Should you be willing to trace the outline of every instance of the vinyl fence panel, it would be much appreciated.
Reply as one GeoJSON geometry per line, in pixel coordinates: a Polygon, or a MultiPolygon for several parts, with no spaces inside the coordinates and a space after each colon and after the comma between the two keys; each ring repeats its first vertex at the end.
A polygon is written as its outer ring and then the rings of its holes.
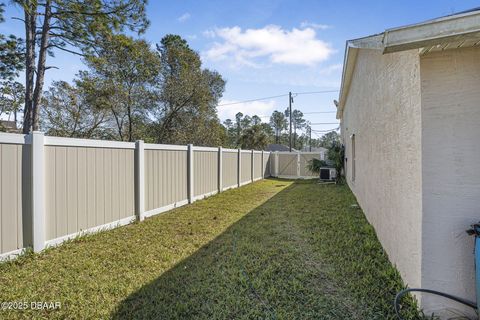
{"type": "Polygon", "coordinates": [[[46,199],[45,206],[46,218],[45,222],[46,228],[46,239],[51,240],[77,233],[95,227],[118,221],[134,216],[134,149],[107,148],[97,147],[93,148],[73,146],[61,146],[51,145],[45,147],[45,181],[46,199]]]}
{"type": "Polygon", "coordinates": [[[201,197],[215,193],[218,191],[218,149],[212,147],[211,150],[205,150],[208,148],[203,148],[195,147],[194,152],[194,194],[196,198],[201,197]]]}
{"type": "Polygon", "coordinates": [[[241,155],[241,184],[245,184],[251,182],[252,178],[252,152],[249,150],[242,150],[241,155]]]}
{"type": "Polygon", "coordinates": [[[276,152],[271,154],[270,159],[270,175],[277,177],[291,179],[305,179],[318,178],[319,174],[314,173],[310,171],[307,167],[310,161],[315,158],[318,159],[322,159],[321,153],[309,152],[276,152]]]}
{"type": "Polygon", "coordinates": [[[263,177],[268,177],[272,174],[270,174],[271,160],[273,157],[271,152],[264,152],[264,162],[262,166],[263,170],[263,177]]]}
{"type": "Polygon", "coordinates": [[[185,147],[181,150],[157,150],[159,149],[148,150],[149,146],[145,145],[145,208],[147,212],[169,206],[174,206],[186,203],[188,198],[187,194],[188,190],[187,183],[188,179],[187,164],[187,148],[185,147]]]}
{"type": "Polygon", "coordinates": [[[298,175],[298,164],[297,160],[298,156],[297,153],[278,153],[278,174],[279,176],[290,177],[297,177],[298,175]]]}
{"type": "Polygon", "coordinates": [[[300,154],[300,161],[299,165],[300,169],[300,177],[308,178],[309,177],[318,177],[319,175],[318,173],[314,173],[310,171],[307,167],[309,163],[312,159],[316,159],[320,160],[320,158],[321,158],[319,153],[310,153],[304,152],[300,154]]]}
{"type": "Polygon", "coordinates": [[[253,155],[254,159],[253,158],[254,168],[254,180],[257,180],[262,178],[263,167],[262,164],[262,152],[260,151],[255,151],[253,155]]]}
{"type": "Polygon", "coordinates": [[[4,143],[0,142],[0,175],[1,179],[0,190],[0,254],[7,254],[15,252],[25,247],[32,245],[28,232],[31,228],[31,220],[28,215],[30,204],[29,198],[30,190],[30,146],[23,144],[24,135],[18,135],[17,140],[10,143],[4,143]]]}
{"type": "Polygon", "coordinates": [[[238,187],[238,150],[230,149],[224,149],[222,155],[222,180],[223,190],[234,187],[238,187]]]}

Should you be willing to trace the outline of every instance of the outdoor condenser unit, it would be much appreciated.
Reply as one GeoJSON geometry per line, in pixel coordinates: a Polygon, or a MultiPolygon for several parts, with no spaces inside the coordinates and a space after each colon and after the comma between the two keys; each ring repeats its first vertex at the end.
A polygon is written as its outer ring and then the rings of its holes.
{"type": "Polygon", "coordinates": [[[333,180],[336,178],[336,171],[334,168],[330,168],[324,167],[326,168],[320,168],[320,180],[328,181],[333,180]]]}

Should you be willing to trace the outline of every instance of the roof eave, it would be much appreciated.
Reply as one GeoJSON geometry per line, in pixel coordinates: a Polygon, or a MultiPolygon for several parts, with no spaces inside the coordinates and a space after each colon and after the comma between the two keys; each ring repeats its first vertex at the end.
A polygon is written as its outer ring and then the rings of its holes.
{"type": "Polygon", "coordinates": [[[476,37],[480,34],[480,10],[467,13],[440,18],[417,24],[407,26],[399,28],[389,29],[384,32],[384,37],[383,41],[384,47],[384,53],[388,53],[420,48],[428,46],[436,45],[442,42],[451,41],[456,41],[476,37]]]}
{"type": "Polygon", "coordinates": [[[382,50],[384,54],[439,45],[446,42],[453,41],[461,41],[476,38],[480,39],[480,10],[475,10],[439,18],[420,23],[397,28],[389,29],[382,33],[363,38],[347,41],[346,45],[340,92],[336,118],[340,120],[343,116],[343,112],[349,89],[359,49],[378,49],[382,50]]]}

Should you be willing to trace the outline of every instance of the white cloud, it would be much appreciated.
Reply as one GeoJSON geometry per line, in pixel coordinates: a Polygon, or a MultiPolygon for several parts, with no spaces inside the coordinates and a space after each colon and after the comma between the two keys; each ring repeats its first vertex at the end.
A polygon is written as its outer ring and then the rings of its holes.
{"type": "Polygon", "coordinates": [[[307,21],[303,21],[300,25],[301,28],[311,28],[319,30],[325,30],[331,28],[331,26],[330,25],[322,24],[315,23],[307,21]]]}
{"type": "Polygon", "coordinates": [[[209,38],[215,38],[216,34],[214,30],[209,29],[202,32],[202,33],[204,37],[209,38]]]}
{"type": "Polygon", "coordinates": [[[225,60],[232,61],[238,65],[256,66],[260,58],[266,58],[270,63],[281,64],[304,65],[311,66],[328,59],[334,51],[329,44],[316,38],[316,33],[315,29],[310,27],[302,29],[293,28],[292,30],[284,30],[280,26],[272,25],[268,25],[263,28],[257,29],[249,29],[243,30],[237,26],[229,28],[218,28],[214,30],[207,31],[204,35],[213,36],[221,41],[215,43],[204,54],[205,58],[215,61],[225,60]]]}
{"type": "Polygon", "coordinates": [[[184,22],[190,19],[191,18],[191,14],[187,12],[185,13],[179,17],[177,19],[178,22],[184,22]]]}
{"type": "MultiPolygon", "coordinates": [[[[227,119],[235,120],[235,114],[241,112],[245,115],[253,116],[254,115],[262,116],[271,114],[275,109],[275,102],[271,100],[261,101],[245,102],[237,103],[238,101],[232,100],[221,100],[218,107],[218,112],[219,118],[223,121],[227,119]],[[223,104],[229,104],[231,103],[236,103],[236,104],[221,106],[223,104]]],[[[270,120],[266,118],[262,118],[263,123],[270,120]]]]}

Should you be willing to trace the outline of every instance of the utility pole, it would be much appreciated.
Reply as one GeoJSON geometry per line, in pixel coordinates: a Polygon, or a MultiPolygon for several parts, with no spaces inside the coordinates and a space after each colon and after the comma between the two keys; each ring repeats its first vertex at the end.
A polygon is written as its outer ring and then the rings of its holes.
{"type": "Polygon", "coordinates": [[[289,151],[292,152],[292,99],[292,94],[293,93],[289,92],[289,120],[290,124],[289,133],[289,151]]]}

